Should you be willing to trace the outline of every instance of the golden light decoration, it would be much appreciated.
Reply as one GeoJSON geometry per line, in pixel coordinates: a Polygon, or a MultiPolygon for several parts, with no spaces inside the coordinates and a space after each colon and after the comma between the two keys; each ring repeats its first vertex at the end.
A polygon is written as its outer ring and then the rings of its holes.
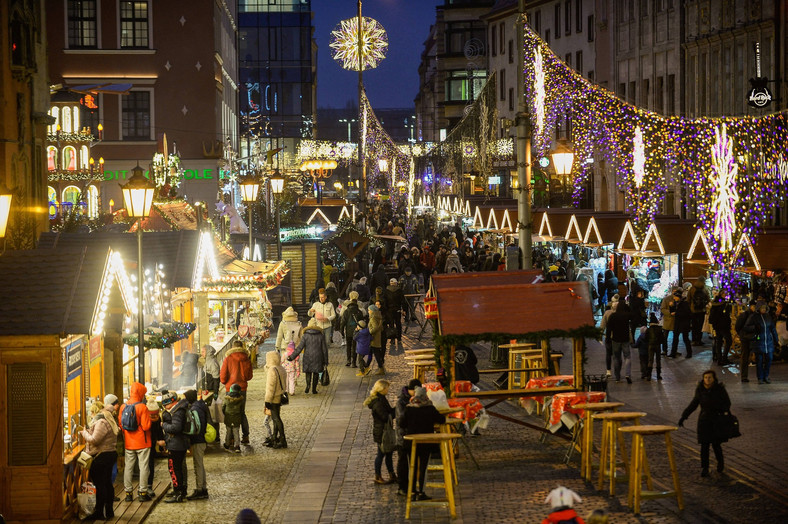
{"type": "Polygon", "coordinates": [[[358,18],[356,17],[341,21],[332,32],[329,46],[332,50],[332,58],[346,70],[358,71],[360,61],[362,66],[361,70],[373,69],[385,58],[388,47],[388,39],[384,28],[374,19],[367,17],[362,17],[361,38],[361,60],[359,60],[359,43],[358,18]]]}

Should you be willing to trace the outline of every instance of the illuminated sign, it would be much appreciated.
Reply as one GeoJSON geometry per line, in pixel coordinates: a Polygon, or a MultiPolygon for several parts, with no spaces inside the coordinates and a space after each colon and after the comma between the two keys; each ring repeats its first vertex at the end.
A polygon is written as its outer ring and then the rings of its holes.
{"type": "Polygon", "coordinates": [[[82,374],[82,351],[84,343],[82,338],[79,339],[73,342],[66,347],[67,361],[67,377],[66,382],[70,381],[82,374]]]}
{"type": "MultiPolygon", "coordinates": [[[[214,169],[185,169],[183,172],[183,180],[214,180],[217,178],[214,172],[214,169]]],[[[113,171],[105,170],[104,175],[104,181],[119,180],[126,180],[128,174],[130,174],[130,170],[121,170],[113,171]]],[[[225,179],[230,178],[228,171],[218,170],[218,179],[225,179]]],[[[145,177],[150,179],[149,171],[145,171],[145,177]]]]}
{"type": "Polygon", "coordinates": [[[488,177],[488,183],[491,185],[499,185],[501,182],[501,177],[499,176],[492,176],[488,177]]]}

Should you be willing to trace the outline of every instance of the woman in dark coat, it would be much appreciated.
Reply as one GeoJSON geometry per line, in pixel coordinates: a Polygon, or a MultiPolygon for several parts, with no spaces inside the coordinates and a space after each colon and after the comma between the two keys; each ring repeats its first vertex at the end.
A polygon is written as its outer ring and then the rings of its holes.
{"type": "Polygon", "coordinates": [[[388,401],[386,397],[388,393],[390,384],[387,380],[381,379],[375,382],[368,398],[364,401],[364,405],[372,410],[373,426],[373,439],[377,446],[377,453],[374,464],[375,470],[375,475],[374,482],[378,484],[392,484],[397,482],[397,477],[394,472],[393,461],[393,451],[384,452],[381,448],[382,438],[385,427],[389,422],[389,418],[394,416],[395,411],[388,401]],[[389,481],[383,479],[381,470],[384,458],[389,475],[389,481]]]}
{"type": "Polygon", "coordinates": [[[698,442],[701,446],[701,461],[702,471],[701,476],[705,477],[709,476],[709,446],[713,448],[717,465],[717,471],[721,473],[724,469],[724,460],[721,444],[728,439],[719,434],[717,420],[721,414],[730,410],[731,403],[724,385],[717,381],[716,373],[712,370],[705,371],[695,391],[694,398],[683,412],[678,424],[682,428],[684,422],[699,405],[701,409],[697,425],[697,434],[698,442]]]}
{"type": "MultiPolygon", "coordinates": [[[[416,387],[414,391],[414,395],[405,409],[403,415],[398,418],[397,423],[405,435],[427,433],[434,433],[434,425],[444,423],[446,418],[439,413],[427,396],[426,388],[416,387]]],[[[413,497],[417,500],[426,500],[430,498],[424,492],[424,487],[427,467],[430,454],[438,450],[437,444],[420,444],[416,450],[416,457],[418,465],[419,483],[417,491],[414,478],[413,497]]],[[[405,446],[412,446],[410,441],[405,440],[405,446]]]]}
{"type": "Polygon", "coordinates": [[[618,280],[612,270],[608,269],[605,272],[605,287],[607,294],[608,300],[612,299],[613,296],[618,293],[618,280]]]}
{"type": "Polygon", "coordinates": [[[288,358],[289,362],[295,360],[303,350],[304,355],[302,359],[302,369],[306,376],[306,386],[305,393],[309,393],[310,386],[313,394],[317,394],[317,385],[320,373],[324,371],[328,363],[328,350],[323,331],[317,324],[317,320],[313,318],[309,322],[308,326],[302,330],[300,341],[295,350],[288,358]]]}
{"type": "Polygon", "coordinates": [[[674,305],[670,307],[670,312],[674,319],[673,341],[669,357],[674,358],[680,355],[677,351],[680,335],[683,339],[686,351],[686,358],[692,358],[692,346],[690,342],[689,335],[691,328],[691,313],[690,306],[684,295],[682,290],[678,289],[674,294],[674,305]]]}

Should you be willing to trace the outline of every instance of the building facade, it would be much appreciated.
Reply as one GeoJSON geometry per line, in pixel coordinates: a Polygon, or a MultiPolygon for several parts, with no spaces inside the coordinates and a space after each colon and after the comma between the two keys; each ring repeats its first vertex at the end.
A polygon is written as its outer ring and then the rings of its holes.
{"type": "Polygon", "coordinates": [[[0,114],[0,183],[10,189],[13,196],[4,245],[4,249],[31,249],[35,247],[38,236],[48,229],[46,206],[47,187],[46,180],[46,132],[50,119],[47,113],[49,102],[49,89],[46,54],[47,47],[46,14],[45,1],[10,0],[0,3],[0,26],[4,28],[0,33],[0,46],[4,51],[0,56],[0,114]]]}
{"type": "MultiPolygon", "coordinates": [[[[91,155],[106,159],[99,202],[102,212],[109,212],[111,203],[122,205],[119,183],[123,184],[136,164],[147,167],[157,151],[161,151],[165,134],[171,154],[176,143],[181,166],[179,194],[191,201],[209,202],[211,210],[222,185],[219,163],[227,140],[237,151],[238,131],[237,9],[235,0],[206,1],[172,0],[165,2],[146,1],[66,0],[61,2],[47,2],[47,24],[50,82],[64,91],[77,90],[86,94],[81,103],[79,121],[98,139],[96,131],[99,122],[104,127],[100,142],[92,147],[91,155]]],[[[62,118],[50,127],[50,143],[56,145],[58,123],[64,130],[66,122],[62,118]]]]}

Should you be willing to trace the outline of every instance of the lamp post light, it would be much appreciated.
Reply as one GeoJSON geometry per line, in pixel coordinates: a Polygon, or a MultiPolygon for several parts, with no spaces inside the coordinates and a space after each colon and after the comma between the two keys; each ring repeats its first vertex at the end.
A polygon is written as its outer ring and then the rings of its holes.
{"type": "Polygon", "coordinates": [[[252,205],[257,199],[260,187],[260,182],[257,176],[253,174],[250,174],[242,179],[239,184],[241,191],[242,200],[246,205],[248,210],[249,252],[249,260],[253,260],[253,248],[252,225],[252,205]]]}
{"type": "Polygon", "coordinates": [[[337,167],[337,162],[334,160],[307,160],[302,162],[300,169],[303,172],[308,170],[317,189],[317,203],[322,204],[322,189],[318,183],[318,179],[323,179],[328,178],[332,175],[331,171],[337,167]]]}
{"type": "Polygon", "coordinates": [[[278,198],[283,192],[286,179],[281,174],[278,169],[275,169],[274,174],[269,179],[271,190],[274,195],[274,202],[276,209],[276,227],[277,249],[277,260],[282,260],[282,254],[280,232],[280,207],[277,201],[278,198]]]}
{"type": "Polygon", "coordinates": [[[138,295],[138,352],[137,356],[138,362],[138,382],[145,384],[144,347],[144,321],[143,298],[143,259],[142,236],[142,219],[149,218],[156,186],[144,176],[144,170],[138,164],[132,170],[132,175],[122,190],[125,208],[129,217],[138,219],[137,230],[138,264],[137,273],[138,295]]]}
{"type": "Polygon", "coordinates": [[[562,178],[563,196],[564,205],[566,201],[567,179],[571,172],[574,159],[574,153],[566,140],[559,140],[551,155],[556,174],[562,178]]]}

